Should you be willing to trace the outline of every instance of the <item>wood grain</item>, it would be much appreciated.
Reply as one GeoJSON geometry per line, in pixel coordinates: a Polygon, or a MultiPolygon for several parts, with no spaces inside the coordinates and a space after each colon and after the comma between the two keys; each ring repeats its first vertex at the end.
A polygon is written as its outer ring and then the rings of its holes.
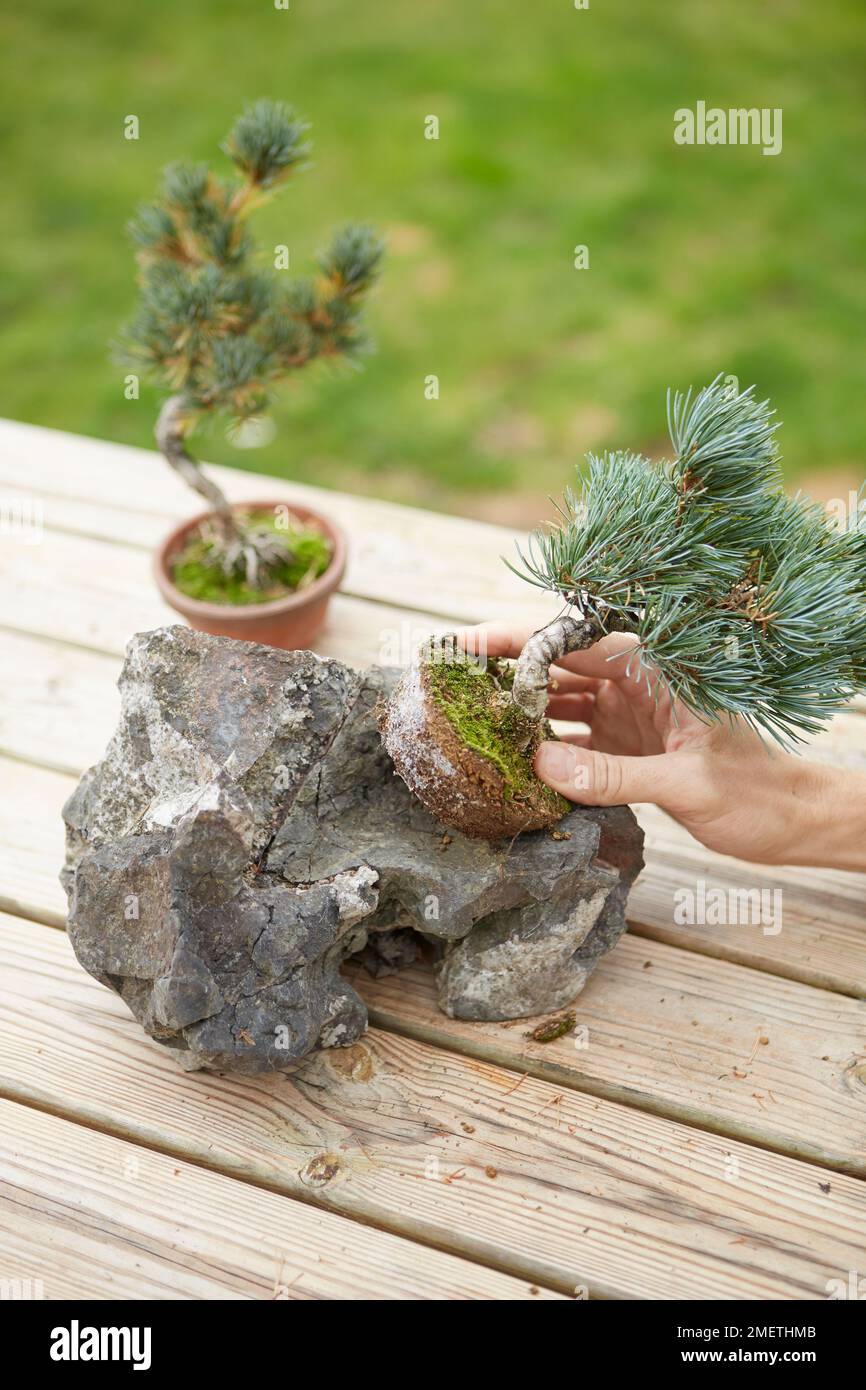
{"type": "Polygon", "coordinates": [[[66,900],[57,878],[64,861],[64,829],[61,817],[62,805],[77,783],[76,778],[5,758],[0,760],[0,909],[55,926],[65,926],[66,900]]]}
{"type": "MultiPolygon", "coordinates": [[[[129,1019],[121,1002],[80,971],[62,934],[35,923],[63,924],[61,807],[80,769],[100,754],[115,717],[118,661],[131,632],[175,620],[152,587],[149,550],[192,507],[189,494],[155,454],[6,422],[0,424],[0,502],[23,493],[42,505],[49,530],[41,546],[7,535],[0,556],[0,655],[5,673],[0,708],[0,905],[18,915],[0,921],[0,1120],[12,1182],[0,1211],[0,1258],[55,1281],[60,1296],[271,1297],[274,1245],[292,1260],[291,1297],[364,1297],[520,1298],[585,1290],[607,1297],[816,1298],[861,1261],[866,1220],[866,1186],[847,1175],[864,1169],[864,1034],[858,996],[866,993],[863,876],[746,865],[707,853],[656,808],[637,808],[648,833],[648,868],[630,898],[633,932],[605,961],[574,1009],[589,1045],[532,1043],[524,1025],[459,1024],[437,1013],[426,973],[362,983],[379,1024],[361,1044],[311,1061],[294,1079],[188,1076],[129,1019]],[[703,878],[708,887],[781,887],[784,928],[677,926],[674,892],[703,878]],[[130,1157],[145,1177],[128,1182],[130,1157]]],[[[398,659],[428,632],[506,612],[517,621],[540,622],[551,608],[500,563],[516,535],[495,527],[219,468],[215,472],[232,498],[294,497],[326,511],[349,531],[351,564],[319,649],[355,664],[398,659]]],[[[848,765],[866,765],[866,702],[860,700],[816,742],[812,755],[848,765]]]]}
{"type": "Polygon", "coordinates": [[[40,1282],[45,1299],[258,1300],[555,1300],[561,1296],[345,1218],[9,1101],[0,1100],[0,1279],[40,1282]]]}
{"type": "MultiPolygon", "coordinates": [[[[555,600],[536,591],[506,568],[502,556],[512,556],[521,533],[463,518],[439,514],[210,464],[208,469],[233,501],[287,498],[323,510],[346,531],[349,541],[349,562],[343,588],[347,594],[391,604],[396,597],[408,607],[472,622],[502,612],[541,622],[558,607],[555,600]]],[[[151,550],[175,524],[201,508],[157,453],[4,420],[0,424],[0,495],[13,499],[25,494],[41,505],[47,525],[56,529],[151,550]]],[[[531,526],[543,518],[527,518],[531,526]]]]}
{"type": "Polygon", "coordinates": [[[77,777],[101,757],[118,720],[120,706],[116,685],[121,666],[120,658],[21,633],[0,629],[0,668],[11,675],[0,686],[0,754],[77,777]]]}
{"type": "Polygon", "coordinates": [[[858,1174],[866,1176],[866,1004],[627,935],[600,963],[580,997],[550,1020],[574,1015],[574,1032],[556,1041],[541,1044],[530,1037],[539,1020],[498,1023],[464,1022],[447,1018],[436,1006],[433,972],[423,966],[374,980],[359,966],[346,970],[380,1026],[535,1076],[858,1174]]]}
{"type": "Polygon", "coordinates": [[[9,917],[0,930],[4,967],[0,981],[0,1089],[4,1095],[115,1135],[305,1200],[566,1293],[587,1287],[594,1296],[658,1298],[813,1298],[825,1296],[827,1281],[857,1266],[866,1230],[866,1186],[857,1180],[415,1041],[374,1030],[360,1044],[313,1059],[298,1076],[248,1079],[184,1074],[164,1051],[143,1036],[118,999],[83,974],[62,934],[9,917]]]}
{"type": "MultiPolygon", "coordinates": [[[[575,1053],[571,1044],[533,1050],[536,1063],[571,1056],[573,1085],[592,1091],[856,1172],[866,1167],[866,1086],[854,1083],[858,1054],[866,1049],[866,1009],[859,1002],[697,954],[627,937],[603,961],[576,1004],[577,1017],[590,1028],[593,1044],[590,1053],[575,1053]],[[772,1031],[773,1046],[749,1059],[756,1037],[772,1031]]],[[[13,762],[5,769],[13,798],[1,805],[12,812],[5,826],[0,811],[0,895],[11,911],[57,927],[65,924],[65,900],[57,876],[63,853],[59,807],[74,784],[71,779],[13,762]]],[[[432,985],[424,971],[377,983],[362,974],[362,992],[378,1007],[386,998],[390,1005],[380,1019],[389,1027],[433,1040],[433,1033],[417,1032],[423,1018],[430,1024],[432,985]]],[[[435,1040],[510,1065],[524,1065],[519,1047],[524,1026],[491,1026],[504,1052],[488,1052],[490,1029],[478,1024],[460,1026],[438,1016],[435,1040]]]]}
{"type": "Polygon", "coordinates": [[[648,866],[631,891],[628,907],[630,930],[640,935],[856,997],[866,996],[866,875],[810,868],[764,866],[711,853],[698,844],[684,829],[656,807],[643,805],[634,808],[646,835],[645,856],[648,866]],[[674,921],[676,894],[685,888],[696,892],[700,882],[727,895],[731,890],[754,889],[780,892],[781,930],[774,934],[752,924],[688,925],[674,921]]]}
{"type": "MultiPolygon", "coordinates": [[[[151,574],[151,558],[147,551],[110,541],[99,541],[58,531],[46,531],[43,544],[36,546],[4,545],[0,550],[0,586],[3,592],[2,627],[14,633],[39,637],[121,657],[132,634],[181,621],[158,595],[151,574]]],[[[332,599],[326,624],[316,641],[315,651],[361,667],[375,661],[385,664],[406,664],[414,647],[430,633],[443,631],[449,624],[434,616],[338,594],[332,599]]]]}

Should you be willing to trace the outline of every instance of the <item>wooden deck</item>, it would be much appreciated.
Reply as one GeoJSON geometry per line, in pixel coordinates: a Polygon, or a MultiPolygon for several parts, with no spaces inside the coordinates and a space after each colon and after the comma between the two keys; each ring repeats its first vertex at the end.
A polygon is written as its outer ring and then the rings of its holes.
{"type": "MultiPolygon", "coordinates": [[[[116,676],[130,634],[172,621],[149,576],[153,545],[192,505],[186,492],[154,454],[7,422],[0,426],[0,505],[23,499],[44,509],[44,542],[0,535],[0,759],[3,792],[0,813],[0,1279],[42,1280],[45,1297],[313,1299],[826,1298],[828,1281],[866,1272],[866,878],[829,872],[764,869],[711,855],[655,808],[637,808],[647,832],[647,867],[630,900],[630,932],[603,962],[576,1004],[589,1044],[530,1042],[526,1025],[456,1023],[437,1012],[430,978],[421,970],[377,981],[356,975],[373,1023],[363,1043],[316,1058],[300,1076],[248,1080],[184,1073],[77,964],[63,932],[61,805],[83,769],[100,756],[117,716],[116,676]],[[673,891],[701,879],[711,886],[782,888],[783,928],[773,936],[754,926],[677,927],[673,891]]],[[[219,469],[232,498],[291,496],[325,507],[350,533],[351,566],[318,650],[362,666],[436,629],[503,613],[543,615],[532,592],[499,563],[512,538],[499,528],[219,469]]],[[[815,745],[819,756],[864,765],[866,715],[852,708],[815,745]]]]}

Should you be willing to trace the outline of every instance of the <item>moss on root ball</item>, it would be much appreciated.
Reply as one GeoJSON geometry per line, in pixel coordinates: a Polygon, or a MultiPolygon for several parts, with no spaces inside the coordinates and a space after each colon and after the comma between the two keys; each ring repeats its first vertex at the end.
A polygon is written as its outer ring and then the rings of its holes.
{"type": "Polygon", "coordinates": [[[533,756],[541,740],[552,735],[546,721],[533,722],[510,699],[512,665],[494,660],[484,665],[464,656],[448,638],[426,644],[402,679],[380,720],[384,743],[398,771],[412,791],[438,819],[468,835],[497,839],[552,825],[573,808],[570,803],[542,783],[533,770],[533,756]]]}

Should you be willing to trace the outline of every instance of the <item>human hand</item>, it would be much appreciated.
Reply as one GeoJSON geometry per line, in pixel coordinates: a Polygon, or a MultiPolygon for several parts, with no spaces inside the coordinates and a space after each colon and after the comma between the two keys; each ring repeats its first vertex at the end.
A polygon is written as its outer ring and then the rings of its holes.
{"type": "MultiPolygon", "coordinates": [[[[536,755],[535,770],[542,780],[577,804],[602,805],[655,802],[710,849],[750,861],[772,864],[812,864],[866,870],[866,775],[811,762],[766,743],[741,720],[705,723],[683,705],[672,701],[663,685],[629,656],[637,640],[631,635],[613,634],[586,650],[573,653],[552,670],[547,718],[589,725],[589,733],[566,734],[561,740],[543,742],[536,755]],[[840,797],[848,812],[853,800],[861,809],[853,831],[840,814],[840,797]]],[[[495,657],[517,658],[533,629],[493,621],[458,633],[458,639],[468,652],[495,657]]]]}

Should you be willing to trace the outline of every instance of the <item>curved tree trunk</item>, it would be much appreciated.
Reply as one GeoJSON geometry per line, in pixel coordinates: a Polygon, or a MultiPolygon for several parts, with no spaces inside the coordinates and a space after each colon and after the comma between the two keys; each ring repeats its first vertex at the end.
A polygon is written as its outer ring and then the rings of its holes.
{"type": "Polygon", "coordinates": [[[185,445],[184,415],[186,404],[182,395],[175,395],[166,400],[160,411],[155,428],[155,435],[158,446],[168,462],[181,478],[213,508],[217,523],[225,539],[237,539],[240,533],[230,503],[223,492],[202,469],[200,465],[188,452],[185,445]]]}
{"type": "Polygon", "coordinates": [[[512,690],[512,699],[532,719],[539,720],[543,718],[547,704],[550,667],[568,653],[589,648],[611,632],[633,631],[633,622],[624,614],[608,609],[604,625],[596,616],[579,613],[575,616],[563,615],[532,635],[525,645],[516,664],[512,690]]]}
{"type": "Polygon", "coordinates": [[[533,634],[524,646],[516,665],[512,689],[512,699],[533,720],[542,720],[547,705],[549,673],[550,666],[569,652],[588,648],[605,635],[601,625],[595,617],[564,615],[533,634]]]}

